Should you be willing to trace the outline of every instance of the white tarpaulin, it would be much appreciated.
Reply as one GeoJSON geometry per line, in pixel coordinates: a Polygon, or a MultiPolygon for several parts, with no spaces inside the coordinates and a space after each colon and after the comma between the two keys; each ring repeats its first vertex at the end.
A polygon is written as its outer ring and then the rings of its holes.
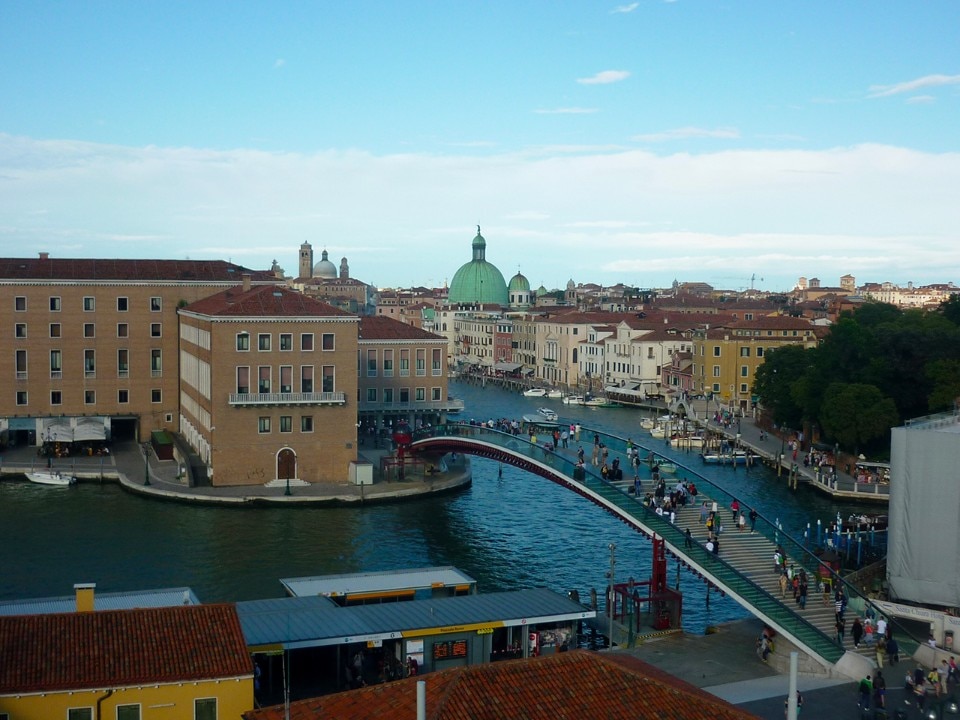
{"type": "Polygon", "coordinates": [[[96,417],[84,417],[75,419],[76,424],[74,429],[73,438],[75,442],[87,442],[102,441],[106,439],[106,430],[104,418],[96,417]]]}
{"type": "Polygon", "coordinates": [[[73,442],[73,431],[69,419],[61,418],[48,418],[40,420],[41,424],[39,435],[43,442],[73,442]]]}

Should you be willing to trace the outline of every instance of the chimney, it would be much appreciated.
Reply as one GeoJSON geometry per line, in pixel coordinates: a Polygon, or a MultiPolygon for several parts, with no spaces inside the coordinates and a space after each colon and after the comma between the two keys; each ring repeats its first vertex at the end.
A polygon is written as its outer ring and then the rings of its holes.
{"type": "Polygon", "coordinates": [[[94,612],[94,594],[96,583],[79,583],[74,585],[76,597],[76,612],[94,612]]]}
{"type": "Polygon", "coordinates": [[[40,252],[39,255],[39,259],[44,261],[49,259],[49,253],[47,252],[40,252]]]}
{"type": "Polygon", "coordinates": [[[242,288],[244,292],[248,292],[251,288],[251,275],[248,271],[242,274],[242,288]]]}

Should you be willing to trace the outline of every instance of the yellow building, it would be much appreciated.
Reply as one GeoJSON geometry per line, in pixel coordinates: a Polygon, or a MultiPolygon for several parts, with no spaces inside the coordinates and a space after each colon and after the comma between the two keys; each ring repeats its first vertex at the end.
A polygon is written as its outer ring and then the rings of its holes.
{"type": "Polygon", "coordinates": [[[264,484],[273,481],[348,482],[351,461],[356,461],[358,318],[330,305],[285,288],[252,285],[248,276],[244,276],[243,284],[180,309],[180,432],[206,463],[213,486],[264,484]]]}
{"type": "Polygon", "coordinates": [[[78,592],[78,612],[0,617],[0,717],[18,720],[220,720],[239,717],[254,706],[253,664],[247,650],[235,607],[229,604],[180,606],[129,610],[93,611],[92,591],[86,608],[78,592]]]}

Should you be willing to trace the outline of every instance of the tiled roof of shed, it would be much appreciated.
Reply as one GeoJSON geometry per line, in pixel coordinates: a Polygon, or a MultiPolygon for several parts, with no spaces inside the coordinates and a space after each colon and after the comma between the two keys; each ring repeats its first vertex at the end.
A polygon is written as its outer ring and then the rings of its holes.
{"type": "Polygon", "coordinates": [[[427,340],[446,341],[443,337],[406,323],[384,316],[365,316],[360,319],[359,337],[361,341],[368,340],[427,340]]]}
{"type": "MultiPolygon", "coordinates": [[[[573,651],[534,659],[507,661],[445,670],[399,681],[291,703],[289,720],[317,720],[321,718],[350,718],[354,720],[405,720],[414,716],[416,705],[416,680],[426,681],[427,720],[501,720],[515,718],[527,720],[556,720],[560,718],[603,718],[607,720],[635,720],[639,718],[657,718],[661,720],[684,720],[707,717],[716,720],[746,720],[755,716],[637,659],[622,655],[573,651]]],[[[283,705],[243,713],[244,720],[283,720],[283,705]]]]}
{"type": "Polygon", "coordinates": [[[237,286],[194,302],[186,307],[186,311],[208,316],[225,317],[316,317],[349,316],[352,315],[331,305],[303,294],[278,286],[266,286],[260,285],[244,291],[242,286],[237,286]]]}
{"type": "Polygon", "coordinates": [[[15,280],[78,281],[88,280],[95,281],[165,281],[190,282],[239,282],[243,273],[250,273],[254,282],[276,282],[274,275],[267,271],[250,270],[234,264],[220,260],[91,259],[79,258],[0,258],[0,279],[15,280]]]}
{"type": "Polygon", "coordinates": [[[252,675],[252,663],[247,651],[235,607],[227,604],[217,604],[144,609],[0,617],[0,693],[47,692],[213,679],[252,675]]]}

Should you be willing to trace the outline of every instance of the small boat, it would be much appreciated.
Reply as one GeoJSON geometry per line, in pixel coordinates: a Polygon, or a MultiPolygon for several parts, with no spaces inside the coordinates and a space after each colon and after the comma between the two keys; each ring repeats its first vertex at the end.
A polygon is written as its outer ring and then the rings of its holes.
{"type": "Polygon", "coordinates": [[[649,431],[652,437],[658,439],[664,439],[666,432],[665,426],[661,425],[657,425],[649,431]]]}
{"type": "Polygon", "coordinates": [[[652,430],[656,425],[656,420],[652,418],[643,418],[640,422],[641,429],[648,430],[652,430]]]}
{"type": "Polygon", "coordinates": [[[581,395],[571,395],[569,396],[565,396],[562,401],[564,404],[573,405],[584,405],[584,397],[581,395]]]}
{"type": "Polygon", "coordinates": [[[32,482],[45,485],[64,486],[74,485],[77,481],[76,477],[70,475],[66,475],[58,471],[38,471],[26,472],[26,477],[32,482]]]}
{"type": "Polygon", "coordinates": [[[747,463],[747,452],[741,449],[737,449],[730,452],[723,453],[711,452],[703,453],[700,457],[705,464],[719,464],[742,465],[747,463]]]}
{"type": "MultiPolygon", "coordinates": [[[[888,515],[880,515],[852,514],[846,519],[841,521],[840,526],[840,532],[858,532],[874,530],[879,531],[887,530],[888,524],[888,515]]],[[[830,532],[837,532],[837,527],[838,523],[835,519],[829,526],[830,532]]]]}
{"type": "Polygon", "coordinates": [[[542,416],[549,421],[556,421],[558,417],[557,413],[550,409],[545,407],[540,407],[542,408],[538,408],[538,413],[542,416]]]}
{"type": "Polygon", "coordinates": [[[704,440],[703,436],[694,434],[690,435],[675,434],[667,441],[671,447],[686,448],[702,448],[704,440]]]}
{"type": "Polygon", "coordinates": [[[584,405],[591,407],[619,407],[619,404],[604,397],[591,397],[584,400],[584,405]]]}
{"type": "Polygon", "coordinates": [[[665,474],[675,474],[678,468],[676,464],[669,462],[663,462],[658,465],[660,473],[665,474]]]}
{"type": "Polygon", "coordinates": [[[552,389],[547,392],[546,396],[547,398],[558,399],[562,398],[564,395],[562,391],[558,389],[552,389]]]}
{"type": "Polygon", "coordinates": [[[526,397],[544,397],[547,393],[546,389],[542,388],[531,388],[524,391],[523,394],[526,397]]]}

